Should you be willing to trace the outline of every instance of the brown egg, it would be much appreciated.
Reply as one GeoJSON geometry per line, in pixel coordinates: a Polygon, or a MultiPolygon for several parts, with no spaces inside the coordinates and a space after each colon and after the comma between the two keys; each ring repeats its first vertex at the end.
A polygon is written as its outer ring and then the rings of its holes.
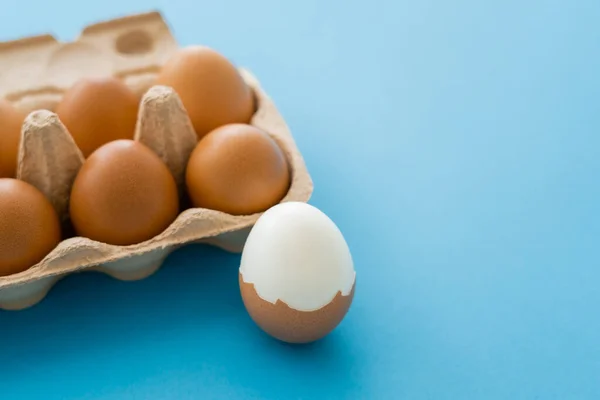
{"type": "Polygon", "coordinates": [[[16,176],[17,161],[20,139],[22,125],[25,118],[24,113],[20,112],[10,103],[4,99],[0,99],[0,178],[5,177],[11,178],[16,176]]]}
{"type": "Polygon", "coordinates": [[[56,212],[49,200],[35,187],[25,182],[10,178],[1,178],[0,184],[0,277],[18,273],[28,269],[40,261],[57,246],[61,239],[60,221],[56,212]]]}
{"type": "Polygon", "coordinates": [[[83,79],[66,91],[61,101],[56,108],[56,113],[67,128],[84,155],[85,158],[102,145],[111,141],[121,139],[133,139],[139,104],[139,99],[122,81],[116,78],[110,77],[108,78],[83,79]]]}
{"type": "Polygon", "coordinates": [[[235,215],[246,215],[264,211],[281,200],[287,193],[290,183],[290,173],[286,157],[275,141],[263,131],[250,125],[242,124],[228,124],[212,131],[200,141],[190,156],[186,172],[186,185],[193,206],[221,211],[235,215]]]}
{"type": "Polygon", "coordinates": [[[230,123],[248,123],[254,112],[254,100],[252,91],[246,84],[234,65],[226,58],[217,52],[209,48],[201,46],[192,46],[180,50],[164,65],[157,79],[157,84],[172,87],[180,97],[189,115],[197,135],[201,138],[209,132],[218,127],[230,123]]]}
{"type": "Polygon", "coordinates": [[[71,220],[78,235],[105,243],[117,245],[129,245],[139,243],[150,239],[164,231],[177,218],[179,205],[177,186],[173,176],[161,159],[151,150],[141,143],[130,140],[117,140],[102,146],[88,157],[75,179],[70,198],[70,214],[71,220]]]}

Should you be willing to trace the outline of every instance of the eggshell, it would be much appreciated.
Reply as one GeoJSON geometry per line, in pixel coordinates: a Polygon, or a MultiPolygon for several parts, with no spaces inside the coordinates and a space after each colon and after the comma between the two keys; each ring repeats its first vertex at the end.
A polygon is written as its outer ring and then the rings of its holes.
{"type": "Polygon", "coordinates": [[[100,242],[117,245],[129,245],[139,243],[152,238],[165,230],[176,219],[179,209],[179,203],[177,187],[174,178],[162,160],[146,146],[133,140],[117,140],[104,145],[94,152],[84,163],[76,178],[71,192],[70,215],[77,234],[100,242]]]}
{"type": "Polygon", "coordinates": [[[210,48],[196,45],[181,49],[174,54],[162,68],[157,78],[156,84],[172,87],[176,91],[188,113],[199,139],[219,126],[231,123],[248,123],[254,112],[254,99],[252,91],[248,86],[236,68],[227,58],[210,48]]]}
{"type": "Polygon", "coordinates": [[[317,310],[310,312],[296,310],[288,306],[285,302],[278,300],[274,304],[264,300],[259,296],[253,284],[244,282],[242,274],[239,274],[239,282],[244,303],[252,319],[267,333],[279,340],[290,343],[308,343],[321,339],[330,333],[343,319],[347,313],[354,296],[354,285],[349,295],[343,296],[340,291],[329,304],[317,310]]]}
{"type": "Polygon", "coordinates": [[[221,211],[234,215],[248,215],[261,212],[278,203],[286,194],[290,185],[290,169],[283,151],[269,135],[259,128],[245,124],[228,124],[212,131],[200,141],[190,156],[186,172],[186,184],[193,206],[221,211]]]}
{"type": "Polygon", "coordinates": [[[139,105],[139,98],[119,79],[112,77],[105,78],[89,78],[80,80],[66,92],[56,109],[56,113],[61,121],[67,128],[85,157],[89,156],[92,152],[104,144],[119,139],[132,139],[134,135],[139,105]]]}
{"type": "Polygon", "coordinates": [[[5,177],[13,178],[16,174],[17,161],[22,124],[25,118],[24,113],[20,112],[7,101],[0,98],[0,178],[5,177]]]}
{"type": "Polygon", "coordinates": [[[5,276],[22,272],[40,261],[57,246],[61,239],[60,221],[56,212],[49,200],[35,187],[25,182],[10,178],[1,178],[0,184],[0,276],[5,276]]]}
{"type": "Polygon", "coordinates": [[[314,206],[299,202],[285,202],[272,207],[261,216],[251,231],[243,249],[239,276],[241,293],[245,306],[253,320],[266,332],[283,341],[295,343],[305,343],[320,339],[334,329],[347,313],[354,295],[355,273],[351,254],[343,236],[332,220],[314,206]]]}

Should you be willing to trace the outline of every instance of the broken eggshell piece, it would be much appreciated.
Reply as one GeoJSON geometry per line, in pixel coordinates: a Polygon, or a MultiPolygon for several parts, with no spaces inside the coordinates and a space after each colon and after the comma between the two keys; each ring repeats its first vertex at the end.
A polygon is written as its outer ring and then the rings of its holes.
{"type": "Polygon", "coordinates": [[[249,235],[242,254],[239,279],[241,292],[244,304],[252,319],[267,333],[282,341],[293,343],[306,343],[320,339],[333,330],[345,316],[353,299],[355,282],[355,272],[351,255],[343,235],[331,219],[315,207],[301,202],[285,202],[270,208],[258,220],[249,235]]]}

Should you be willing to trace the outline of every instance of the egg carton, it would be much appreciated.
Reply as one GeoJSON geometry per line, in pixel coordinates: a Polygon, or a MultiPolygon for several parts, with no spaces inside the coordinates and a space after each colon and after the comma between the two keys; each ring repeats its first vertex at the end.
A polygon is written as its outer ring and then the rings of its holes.
{"type": "MultiPolygon", "coordinates": [[[[88,25],[74,42],[61,42],[49,35],[31,37],[0,44],[0,94],[18,108],[29,113],[23,124],[16,177],[33,185],[48,197],[67,227],[69,194],[75,177],[84,160],[68,131],[53,111],[64,92],[80,78],[115,76],[120,78],[140,96],[140,106],[134,138],[151,148],[167,164],[183,193],[185,166],[197,140],[188,115],[178,96],[170,87],[154,85],[157,73],[165,62],[179,47],[167,24],[159,12],[155,11],[88,25]]],[[[0,308],[7,310],[25,309],[41,301],[56,282],[67,274],[88,270],[100,271],[121,280],[138,280],[149,276],[159,269],[166,257],[180,246],[191,243],[207,243],[231,252],[241,252],[251,228],[262,213],[242,216],[236,216],[209,209],[188,208],[163,232],[150,240],[130,246],[115,246],[80,237],[70,237],[64,240],[40,262],[23,272],[0,278],[0,308]]],[[[240,67],[239,71],[254,93],[257,106],[250,123],[268,133],[281,147],[288,159],[292,173],[290,189],[282,201],[308,201],[314,187],[303,159],[285,122],[273,102],[249,70],[240,67]]]]}

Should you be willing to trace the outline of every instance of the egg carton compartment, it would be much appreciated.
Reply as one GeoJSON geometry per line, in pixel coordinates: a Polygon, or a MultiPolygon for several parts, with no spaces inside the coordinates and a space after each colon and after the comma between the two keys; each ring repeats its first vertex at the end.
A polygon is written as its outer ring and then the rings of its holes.
{"type": "MultiPolygon", "coordinates": [[[[88,26],[74,43],[62,43],[48,35],[0,43],[0,93],[20,109],[29,113],[23,125],[17,167],[17,178],[34,185],[47,196],[64,222],[68,220],[69,195],[74,179],[84,160],[72,137],[53,111],[63,92],[80,78],[114,76],[121,78],[140,95],[140,105],[134,139],[148,146],[164,161],[182,191],[187,161],[198,140],[187,113],[176,93],[168,87],[154,85],[157,72],[178,46],[158,11],[116,19],[88,26]]],[[[205,243],[232,252],[241,252],[251,228],[262,213],[238,216],[203,208],[189,208],[182,211],[167,229],[150,240],[130,246],[115,246],[80,237],[71,237],[64,240],[40,262],[21,273],[0,277],[0,309],[12,310],[27,308],[41,301],[56,282],[67,274],[89,270],[100,271],[121,280],[141,280],[156,271],[170,253],[186,243],[205,243]]],[[[273,102],[249,70],[239,67],[240,73],[255,95],[256,110],[250,123],[268,133],[281,147],[290,165],[291,183],[287,194],[281,201],[308,201],[312,193],[313,184],[303,159],[285,122],[273,102]]]]}

